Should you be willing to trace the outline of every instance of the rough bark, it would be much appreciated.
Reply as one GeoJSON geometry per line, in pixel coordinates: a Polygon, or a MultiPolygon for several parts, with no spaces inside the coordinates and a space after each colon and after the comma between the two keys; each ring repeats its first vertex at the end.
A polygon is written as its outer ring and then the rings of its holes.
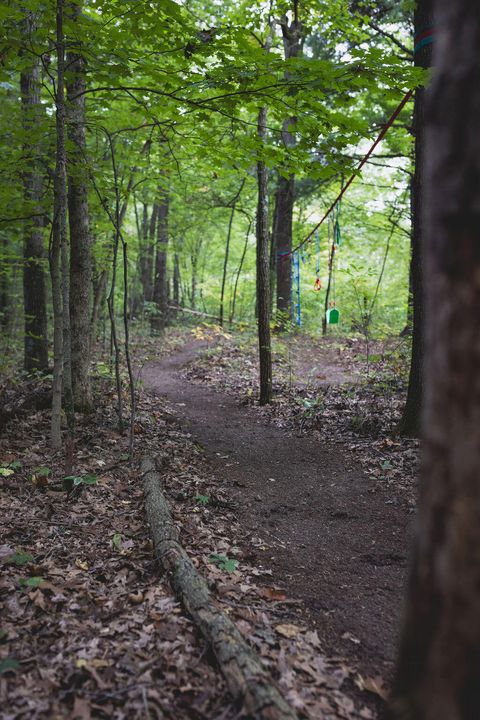
{"type": "Polygon", "coordinates": [[[62,386],[64,379],[64,330],[62,260],[62,250],[66,241],[66,220],[67,202],[66,179],[65,124],[64,73],[63,0],[57,0],[56,9],[57,71],[56,104],[56,160],[54,180],[54,212],[50,260],[52,287],[52,297],[54,321],[54,356],[52,402],[51,440],[53,447],[57,448],[61,446],[61,430],[62,386]]]}
{"type": "Polygon", "coordinates": [[[480,135],[477,128],[480,115],[480,6],[467,0],[439,0],[436,4],[435,27],[439,29],[435,55],[436,77],[429,91],[426,114],[424,247],[425,287],[425,404],[423,424],[424,458],[419,515],[399,658],[391,705],[391,717],[397,720],[477,720],[480,716],[480,397],[478,370],[480,363],[480,264],[479,239],[480,213],[480,135]]]}
{"type": "MultiPolygon", "coordinates": [[[[92,403],[92,392],[90,374],[90,331],[91,306],[90,296],[92,278],[91,237],[89,222],[88,189],[88,172],[86,165],[85,98],[84,92],[86,87],[85,74],[85,62],[82,52],[81,42],[71,41],[67,58],[67,124],[69,145],[68,158],[68,204],[70,239],[70,309],[71,327],[72,385],[75,407],[80,410],[90,410],[92,403]]],[[[82,1],[68,3],[68,10],[71,21],[77,22],[82,13],[82,1]]]]}
{"type": "Polygon", "coordinates": [[[168,222],[169,200],[168,193],[164,190],[160,188],[157,210],[157,236],[155,266],[155,273],[153,293],[153,301],[156,306],[156,312],[152,317],[152,329],[159,333],[163,333],[168,322],[168,290],[167,267],[168,229],[168,222]]]}
{"type": "MultiPolygon", "coordinates": [[[[32,56],[32,64],[21,72],[20,78],[22,121],[25,140],[23,150],[26,162],[22,175],[24,197],[27,215],[32,214],[32,218],[26,221],[24,233],[24,262],[23,285],[25,322],[24,331],[24,366],[27,371],[46,371],[48,366],[48,348],[45,274],[44,269],[45,254],[43,243],[43,220],[41,216],[42,184],[42,175],[39,165],[39,142],[35,140],[41,120],[40,85],[40,61],[32,56]]],[[[27,13],[23,26],[25,35],[28,39],[36,28],[33,14],[27,13]]]]}
{"type": "MultiPolygon", "coordinates": [[[[424,188],[422,178],[425,135],[425,98],[427,92],[425,88],[420,88],[416,91],[414,108],[415,164],[411,187],[411,203],[412,221],[410,283],[412,298],[412,351],[406,404],[398,431],[407,436],[418,436],[420,432],[421,414],[423,395],[423,290],[422,247],[424,230],[422,214],[424,188]]],[[[414,29],[416,37],[433,25],[432,0],[420,0],[415,11],[414,20],[414,29]]],[[[432,44],[426,44],[415,53],[415,65],[424,68],[430,67],[432,60],[432,44]]]]}
{"type": "MultiPolygon", "coordinates": [[[[260,371],[260,404],[265,405],[271,401],[272,393],[272,368],[271,347],[270,312],[269,242],[268,225],[268,182],[267,169],[263,160],[258,160],[257,167],[258,198],[256,224],[256,297],[258,332],[260,371]]],[[[259,140],[263,144],[266,138],[266,129],[267,111],[264,107],[259,110],[257,132],[259,140]]]]}
{"type": "Polygon", "coordinates": [[[233,623],[218,607],[208,588],[207,583],[198,572],[179,541],[179,534],[174,524],[168,503],[162,491],[160,477],[151,458],[145,457],[142,462],[141,470],[144,482],[146,512],[151,531],[156,559],[169,574],[173,589],[203,636],[212,648],[233,698],[242,705],[249,718],[260,720],[294,720],[297,716],[288,705],[259,659],[243,638],[233,623]]]}

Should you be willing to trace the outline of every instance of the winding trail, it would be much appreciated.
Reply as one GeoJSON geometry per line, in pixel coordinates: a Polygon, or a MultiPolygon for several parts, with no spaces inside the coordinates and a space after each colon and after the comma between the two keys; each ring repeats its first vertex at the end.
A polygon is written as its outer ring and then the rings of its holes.
{"type": "Polygon", "coordinates": [[[146,388],[174,403],[178,420],[205,449],[214,478],[235,504],[238,517],[247,534],[253,533],[265,541],[265,550],[258,550],[257,563],[272,570],[272,584],[285,588],[289,597],[302,601],[308,615],[308,622],[316,626],[325,648],[333,655],[339,655],[356,663],[362,674],[389,675],[394,654],[395,635],[399,622],[405,574],[409,517],[403,509],[387,503],[388,495],[373,490],[371,481],[362,472],[354,456],[341,444],[325,446],[308,437],[298,437],[286,430],[265,424],[252,407],[239,406],[235,398],[205,386],[192,383],[181,377],[181,368],[195,360],[202,345],[196,342],[160,361],[148,363],[141,372],[146,388]]]}

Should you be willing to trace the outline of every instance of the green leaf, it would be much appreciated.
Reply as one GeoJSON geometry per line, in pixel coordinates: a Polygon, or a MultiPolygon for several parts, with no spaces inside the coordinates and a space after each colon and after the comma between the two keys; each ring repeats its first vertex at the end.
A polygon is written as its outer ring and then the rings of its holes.
{"type": "Polygon", "coordinates": [[[14,672],[20,669],[20,663],[14,658],[10,657],[4,659],[0,661],[0,674],[8,672],[14,672]]]}
{"type": "Polygon", "coordinates": [[[0,467],[0,476],[7,477],[13,474],[14,474],[14,470],[10,468],[6,467],[0,467]]]}
{"type": "Polygon", "coordinates": [[[112,540],[112,544],[115,548],[119,549],[121,547],[122,541],[121,534],[119,533],[115,533],[113,536],[112,540]]]}
{"type": "Polygon", "coordinates": [[[209,496],[199,494],[195,497],[195,501],[199,504],[205,506],[209,503],[210,499],[209,496]]]}
{"type": "Polygon", "coordinates": [[[47,467],[43,466],[36,468],[33,472],[34,475],[41,477],[48,477],[51,473],[51,469],[47,467]]]}
{"type": "Polygon", "coordinates": [[[44,580],[42,576],[34,576],[27,578],[19,578],[19,586],[26,588],[35,588],[39,587],[44,580]]]}
{"type": "Polygon", "coordinates": [[[9,556],[5,559],[5,564],[13,564],[18,566],[22,566],[34,561],[34,556],[29,553],[26,553],[22,551],[19,551],[9,556]]]}
{"type": "Polygon", "coordinates": [[[94,474],[88,474],[81,477],[79,482],[73,483],[75,484],[97,485],[97,476],[94,474]]]}
{"type": "Polygon", "coordinates": [[[64,489],[70,492],[74,487],[82,485],[97,485],[97,476],[94,474],[87,474],[82,476],[76,475],[68,476],[63,479],[63,485],[64,489]]]}
{"type": "Polygon", "coordinates": [[[212,554],[209,559],[209,562],[213,563],[220,569],[228,573],[234,573],[238,565],[238,561],[231,559],[224,555],[212,554]]]}

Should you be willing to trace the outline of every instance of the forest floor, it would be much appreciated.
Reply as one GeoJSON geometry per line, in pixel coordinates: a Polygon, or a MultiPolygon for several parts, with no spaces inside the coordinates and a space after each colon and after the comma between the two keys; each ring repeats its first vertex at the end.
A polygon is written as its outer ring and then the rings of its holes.
{"type": "MultiPolygon", "coordinates": [[[[256,362],[252,339],[202,327],[192,332],[173,332],[160,352],[158,341],[142,341],[136,348],[137,366],[143,378],[135,425],[138,457],[147,452],[161,457],[166,491],[186,549],[241,632],[248,638],[301,716],[317,720],[380,718],[382,697],[390,677],[404,579],[408,528],[413,513],[418,446],[392,435],[402,400],[398,354],[389,347],[373,347],[367,380],[365,348],[361,342],[313,341],[295,336],[275,344],[275,402],[266,409],[256,406],[256,362]]],[[[239,717],[207,647],[173,596],[167,580],[155,565],[145,520],[138,464],[127,462],[128,438],[117,430],[113,391],[99,360],[96,379],[97,405],[92,415],[78,418],[76,442],[70,454],[55,453],[48,446],[49,410],[11,414],[0,438],[0,509],[3,519],[0,540],[0,679],[0,718],[203,718],[232,720],[239,717]],[[62,479],[67,473],[81,479],[74,488],[62,479]]],[[[1,389],[7,411],[30,386],[7,384],[1,389]]]]}

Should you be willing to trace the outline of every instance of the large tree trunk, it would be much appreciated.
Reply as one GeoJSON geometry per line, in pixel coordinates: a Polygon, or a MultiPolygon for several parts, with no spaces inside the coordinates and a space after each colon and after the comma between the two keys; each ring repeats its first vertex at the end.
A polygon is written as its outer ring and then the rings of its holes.
{"type": "Polygon", "coordinates": [[[407,601],[406,615],[392,700],[392,717],[398,720],[477,720],[480,716],[479,658],[480,654],[480,384],[477,376],[480,365],[480,270],[479,234],[480,220],[480,134],[477,127],[480,114],[480,5],[469,0],[438,0],[435,25],[439,30],[436,77],[428,95],[425,155],[425,283],[426,299],[424,449],[424,462],[417,535],[407,601]]]}
{"type": "MultiPolygon", "coordinates": [[[[277,328],[283,329],[290,324],[292,296],[292,284],[291,261],[293,216],[295,192],[295,178],[292,173],[285,177],[280,175],[276,194],[275,209],[275,216],[273,226],[275,234],[272,244],[276,248],[277,300],[277,309],[278,313],[277,328]]],[[[285,60],[298,57],[301,46],[301,25],[298,19],[298,0],[293,1],[293,17],[290,25],[285,15],[280,22],[282,31],[285,60]]],[[[295,137],[293,131],[296,121],[296,117],[289,117],[284,120],[282,131],[282,141],[287,149],[295,147],[295,137]]],[[[289,74],[285,72],[285,78],[289,80],[289,74]]]]}
{"type": "MultiPolygon", "coordinates": [[[[21,73],[20,80],[23,128],[25,137],[24,152],[26,167],[22,174],[26,215],[32,215],[31,219],[26,221],[24,236],[24,268],[23,281],[25,322],[24,345],[24,366],[27,371],[45,371],[48,366],[48,350],[45,273],[43,264],[45,259],[43,243],[43,220],[41,216],[42,176],[39,166],[38,132],[41,120],[40,85],[40,61],[32,56],[32,64],[21,73]]],[[[24,24],[26,35],[29,39],[35,29],[35,22],[31,14],[27,14],[24,24]]]]}
{"type": "MultiPolygon", "coordinates": [[[[92,403],[92,395],[90,375],[90,341],[91,327],[90,294],[92,281],[91,238],[89,223],[88,188],[88,172],[86,164],[85,95],[81,94],[85,91],[85,62],[81,52],[81,43],[71,43],[67,58],[67,109],[69,150],[68,157],[68,201],[70,240],[70,306],[71,328],[72,386],[76,409],[89,410],[92,403]]],[[[75,23],[81,14],[81,1],[69,3],[69,15],[75,23]]]]}
{"type": "MultiPolygon", "coordinates": [[[[411,187],[411,198],[412,220],[410,283],[412,298],[413,319],[412,338],[412,352],[406,404],[399,427],[401,433],[408,436],[419,436],[420,428],[423,389],[423,276],[421,251],[423,234],[422,208],[423,200],[422,172],[425,128],[425,88],[420,88],[416,91],[414,108],[415,166],[411,187]]],[[[415,37],[420,38],[432,25],[432,0],[420,0],[415,11],[414,20],[415,37]]],[[[432,58],[432,43],[421,45],[422,40],[419,40],[415,54],[415,65],[424,68],[430,67],[432,58]]]]}
{"type": "MultiPolygon", "coordinates": [[[[271,347],[270,318],[270,293],[269,260],[268,207],[268,188],[267,169],[263,160],[258,160],[257,165],[258,199],[256,225],[256,293],[260,372],[260,405],[268,404],[271,400],[272,392],[272,370],[271,347]]],[[[264,106],[259,112],[258,119],[258,137],[261,143],[265,143],[266,131],[267,110],[264,106]]]]}
{"type": "Polygon", "coordinates": [[[161,189],[159,191],[157,223],[157,236],[155,266],[155,274],[153,292],[153,301],[156,305],[156,312],[152,317],[152,329],[159,333],[163,333],[168,322],[168,289],[167,266],[168,230],[168,222],[169,200],[168,194],[165,190],[161,189]]]}

